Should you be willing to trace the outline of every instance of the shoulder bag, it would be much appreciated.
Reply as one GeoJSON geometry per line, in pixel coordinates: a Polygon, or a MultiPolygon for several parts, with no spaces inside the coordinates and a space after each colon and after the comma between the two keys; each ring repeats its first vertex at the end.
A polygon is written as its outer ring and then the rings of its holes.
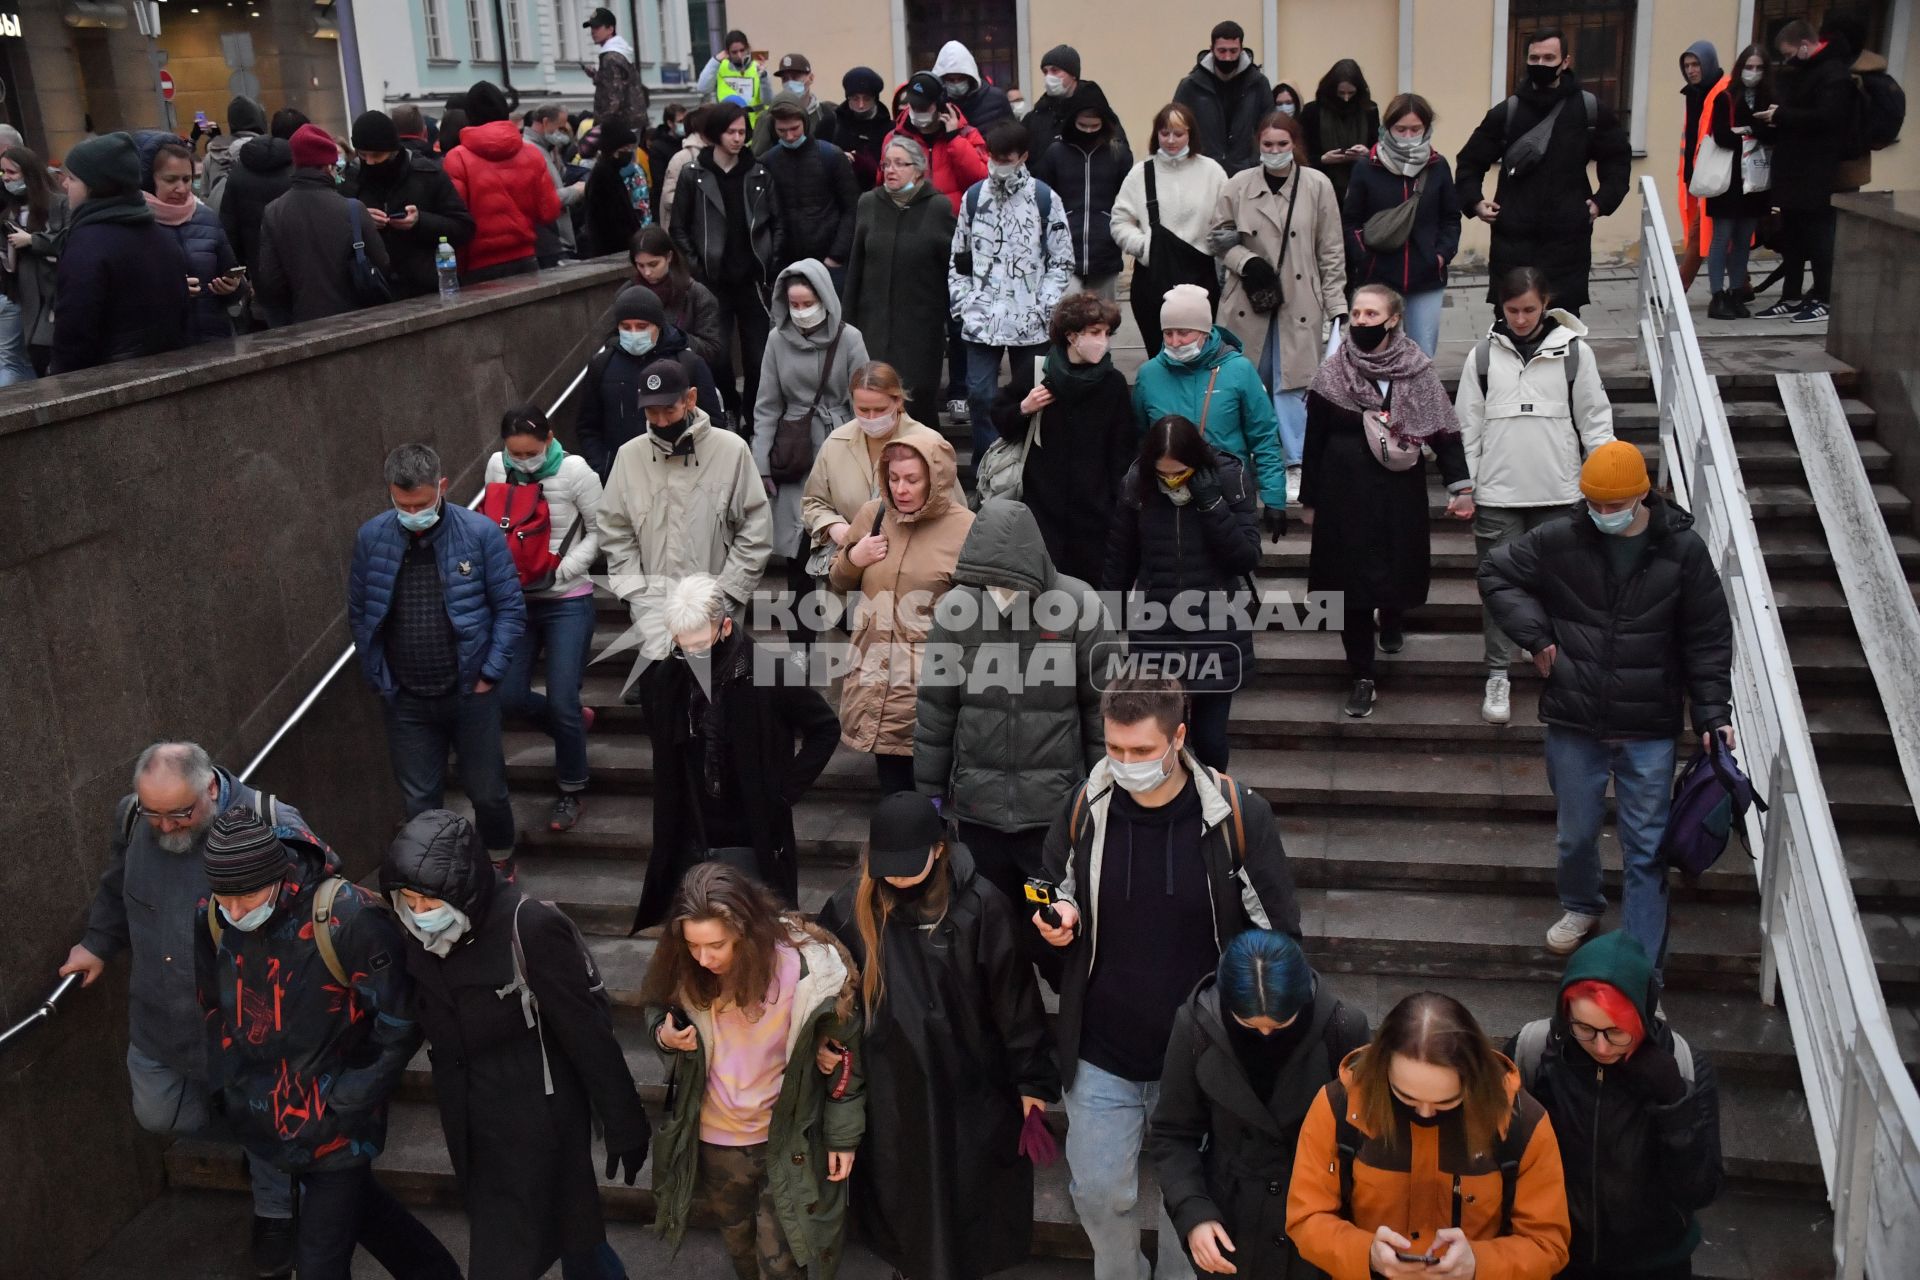
{"type": "Polygon", "coordinates": [[[835,332],[826,349],[814,398],[805,413],[782,418],[778,423],[769,453],[769,475],[777,483],[804,482],[811,470],[814,458],[812,434],[818,411],[827,393],[839,344],[846,327],[843,322],[835,332]]]}
{"type": "Polygon", "coordinates": [[[1361,238],[1365,247],[1374,253],[1388,253],[1400,250],[1407,242],[1417,221],[1418,210],[1427,177],[1432,168],[1431,164],[1421,171],[1408,197],[1391,208],[1378,211],[1370,216],[1363,225],[1361,238]]]}

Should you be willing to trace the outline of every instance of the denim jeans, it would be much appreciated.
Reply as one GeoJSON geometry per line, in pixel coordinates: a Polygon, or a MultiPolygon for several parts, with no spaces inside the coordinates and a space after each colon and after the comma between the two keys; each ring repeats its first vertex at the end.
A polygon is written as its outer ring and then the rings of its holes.
{"type": "Polygon", "coordinates": [[[1659,848],[1669,816],[1676,752],[1673,738],[1606,739],[1551,724],[1546,732],[1546,760],[1549,782],[1558,803],[1558,892],[1563,909],[1597,917],[1605,911],[1598,843],[1605,814],[1605,797],[1609,775],[1613,780],[1616,808],[1616,830],[1624,865],[1623,925],[1659,967],[1663,963],[1667,931],[1668,876],[1659,848]]]}
{"type": "Polygon", "coordinates": [[[1432,358],[1436,351],[1445,296],[1445,287],[1437,288],[1409,295],[1405,299],[1404,323],[1408,335],[1423,352],[1432,358]]]}
{"type": "MultiPolygon", "coordinates": [[[[1567,516],[1569,507],[1508,508],[1477,506],[1472,526],[1476,544],[1477,564],[1484,564],[1492,550],[1514,540],[1536,527],[1567,516]]],[[[1499,626],[1483,604],[1484,655],[1489,672],[1505,672],[1518,652],[1518,646],[1499,626]]]]}
{"type": "Polygon", "coordinates": [[[1306,385],[1290,391],[1280,389],[1284,375],[1280,367],[1281,325],[1276,321],[1270,324],[1268,340],[1258,359],[1257,370],[1264,384],[1272,389],[1271,396],[1278,423],[1278,433],[1285,465],[1289,467],[1301,465],[1306,427],[1306,385]]]}
{"type": "Polygon", "coordinates": [[[1033,358],[1047,354],[1048,345],[1000,347],[968,341],[966,345],[967,359],[967,397],[971,418],[974,463],[977,467],[987,449],[1000,438],[991,420],[991,406],[998,386],[1002,355],[1010,356],[1014,363],[1014,378],[1017,383],[1025,378],[1023,368],[1030,374],[1033,358]]]}
{"type": "MultiPolygon", "coordinates": [[[[1069,1120],[1066,1148],[1072,1202],[1094,1250],[1094,1280],[1148,1280],[1149,1270],[1140,1246],[1138,1165],[1144,1131],[1159,1098],[1160,1082],[1134,1082],[1117,1077],[1081,1060],[1065,1099],[1069,1120]]],[[[1194,1272],[1161,1196],[1156,1196],[1152,1209],[1158,1229],[1158,1261],[1151,1274],[1155,1280],[1194,1280],[1194,1272]]]]}
{"type": "Polygon", "coordinates": [[[596,609],[592,595],[561,599],[527,599],[528,630],[499,689],[505,713],[527,718],[554,741],[556,781],[561,792],[584,791],[589,778],[580,690],[596,621],[596,609]],[[534,673],[545,653],[546,692],[532,691],[534,673]]]}
{"type": "MultiPolygon", "coordinates": [[[[138,1123],[149,1132],[160,1134],[198,1133],[209,1129],[213,1122],[209,1083],[190,1078],[130,1045],[126,1059],[131,1086],[132,1108],[138,1123]]],[[[255,1216],[285,1220],[293,1216],[293,1188],[291,1176],[251,1154],[247,1156],[255,1216]]]]}
{"type": "Polygon", "coordinates": [[[562,1280],[628,1280],[628,1274],[611,1245],[604,1241],[593,1250],[580,1254],[564,1255],[561,1260],[562,1280]]]}
{"type": "Polygon", "coordinates": [[[0,293],[0,387],[35,379],[37,375],[27,350],[24,338],[24,314],[18,303],[0,293]]]}
{"type": "Polygon", "coordinates": [[[350,1280],[355,1246],[363,1247],[395,1280],[461,1280],[462,1273],[455,1260],[429,1229],[400,1204],[374,1177],[370,1164],[300,1175],[301,1206],[296,1243],[296,1272],[301,1280],[350,1280]]]}
{"type": "Polygon", "coordinates": [[[425,699],[400,690],[385,706],[390,761],[410,818],[443,806],[449,749],[458,753],[461,782],[473,806],[479,831],[488,854],[498,862],[513,853],[516,833],[515,820],[510,806],[501,736],[501,703],[498,690],[482,694],[451,694],[425,699]]]}
{"type": "Polygon", "coordinates": [[[1731,287],[1739,287],[1747,278],[1750,246],[1757,227],[1757,218],[1715,218],[1707,263],[1712,293],[1720,293],[1731,287]]]}

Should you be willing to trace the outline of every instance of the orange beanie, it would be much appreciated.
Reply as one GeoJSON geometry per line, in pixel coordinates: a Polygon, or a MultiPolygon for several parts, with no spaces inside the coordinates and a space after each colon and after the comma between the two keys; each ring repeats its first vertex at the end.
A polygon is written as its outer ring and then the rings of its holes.
{"type": "Polygon", "coordinates": [[[1580,490],[1587,499],[1597,502],[1611,502],[1640,497],[1648,493],[1651,487],[1645,461],[1638,447],[1628,442],[1616,440],[1599,446],[1588,455],[1580,474],[1580,490]]]}

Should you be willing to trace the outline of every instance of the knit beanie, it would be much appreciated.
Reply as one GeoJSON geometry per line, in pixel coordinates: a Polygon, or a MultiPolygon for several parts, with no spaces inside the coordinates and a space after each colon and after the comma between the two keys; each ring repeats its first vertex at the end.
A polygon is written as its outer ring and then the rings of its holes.
{"type": "Polygon", "coordinates": [[[84,183],[92,197],[124,196],[139,190],[141,181],[141,163],[134,141],[129,133],[123,131],[102,135],[79,143],[66,153],[64,168],[84,183]]]}
{"type": "Polygon", "coordinates": [[[238,895],[250,893],[278,882],[287,874],[289,867],[287,851],[275,834],[249,806],[235,805],[221,814],[212,825],[204,846],[203,865],[211,890],[217,894],[238,895]]]}
{"type": "Polygon", "coordinates": [[[618,115],[612,115],[600,123],[597,144],[599,153],[611,154],[627,147],[637,145],[637,136],[632,128],[618,115]]]}
{"type": "Polygon", "coordinates": [[[842,82],[843,91],[846,95],[865,94],[876,97],[880,96],[884,89],[884,81],[877,72],[867,66],[857,66],[845,73],[842,82]]]}
{"type": "Polygon", "coordinates": [[[1205,333],[1211,331],[1214,323],[1211,302],[1205,289],[1195,284],[1181,284],[1175,286],[1164,294],[1160,315],[1160,327],[1163,331],[1169,329],[1187,329],[1205,333]]]}
{"type": "Polygon", "coordinates": [[[1597,447],[1588,456],[1580,472],[1580,490],[1587,499],[1596,502],[1613,502],[1645,496],[1651,488],[1644,458],[1637,446],[1628,442],[1616,440],[1597,447]]]}
{"type": "Polygon", "coordinates": [[[471,85],[466,96],[466,109],[470,125],[480,125],[508,119],[509,107],[504,92],[490,81],[482,80],[471,85]]]}
{"type": "Polygon", "coordinates": [[[1043,55],[1040,61],[1042,67],[1052,66],[1060,69],[1077,80],[1081,73],[1081,60],[1077,50],[1068,45],[1063,44],[1053,48],[1043,55]]]}
{"type": "Polygon", "coordinates": [[[289,143],[295,168],[331,168],[339,157],[339,150],[333,138],[325,130],[309,123],[296,130],[289,143]]]}
{"type": "Polygon", "coordinates": [[[364,113],[353,122],[351,134],[352,145],[356,151],[394,152],[402,148],[397,128],[391,118],[382,111],[370,110],[364,113]]]}
{"type": "Polygon", "coordinates": [[[226,115],[228,128],[231,133],[249,132],[263,135],[268,129],[268,120],[264,108],[258,103],[243,95],[236,95],[229,103],[226,115]]]}
{"type": "Polygon", "coordinates": [[[617,294],[613,307],[613,316],[616,324],[626,320],[642,320],[663,329],[667,322],[664,307],[658,295],[649,287],[636,283],[627,285],[617,294]]]}

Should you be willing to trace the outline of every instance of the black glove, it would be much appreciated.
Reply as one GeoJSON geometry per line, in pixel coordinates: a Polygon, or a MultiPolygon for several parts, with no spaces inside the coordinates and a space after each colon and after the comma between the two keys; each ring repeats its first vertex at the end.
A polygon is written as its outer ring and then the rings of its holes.
{"type": "Polygon", "coordinates": [[[625,1187],[634,1187],[639,1174],[647,1159],[648,1148],[644,1145],[635,1149],[622,1152],[608,1151],[604,1177],[608,1180],[613,1180],[617,1170],[624,1168],[623,1179],[625,1187]]]}
{"type": "Polygon", "coordinates": [[[1687,1094],[1687,1085],[1673,1053],[1648,1038],[1630,1056],[1619,1063],[1616,1068],[1631,1088],[1657,1105],[1671,1106],[1681,1101],[1687,1094]]]}
{"type": "Polygon", "coordinates": [[[1273,542],[1277,543],[1280,539],[1286,536],[1288,531],[1288,518],[1285,508],[1268,507],[1263,510],[1262,520],[1263,528],[1273,542]]]}
{"type": "Polygon", "coordinates": [[[1192,496],[1193,503],[1198,510],[1210,510],[1223,499],[1223,490],[1216,473],[1209,468],[1197,468],[1188,483],[1188,489],[1192,496]]]}
{"type": "Polygon", "coordinates": [[[1249,259],[1240,274],[1248,295],[1249,304],[1258,314],[1269,315],[1280,309],[1281,295],[1278,277],[1274,267],[1263,258],[1255,256],[1249,259]]]}

